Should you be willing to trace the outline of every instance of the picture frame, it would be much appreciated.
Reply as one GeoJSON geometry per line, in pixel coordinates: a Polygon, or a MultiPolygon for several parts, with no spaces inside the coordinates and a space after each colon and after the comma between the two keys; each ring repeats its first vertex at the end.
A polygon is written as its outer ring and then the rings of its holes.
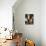
{"type": "Polygon", "coordinates": [[[29,24],[27,25],[31,24],[34,24],[34,14],[25,14],[25,24],[29,24]]]}

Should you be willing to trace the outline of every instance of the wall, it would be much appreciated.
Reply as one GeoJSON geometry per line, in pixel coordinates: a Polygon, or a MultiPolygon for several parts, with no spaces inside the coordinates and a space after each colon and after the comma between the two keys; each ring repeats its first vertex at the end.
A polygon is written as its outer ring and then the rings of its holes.
{"type": "MultiPolygon", "coordinates": [[[[19,31],[17,32],[22,32],[23,33],[23,37],[26,38],[30,39],[35,41],[36,45],[37,46],[41,46],[41,27],[40,22],[41,12],[40,14],[41,10],[41,6],[40,2],[41,4],[40,0],[24,0],[16,7],[18,8],[14,7],[13,8],[14,15],[15,19],[14,17],[15,21],[15,28],[19,31]],[[26,12],[28,14],[32,14],[33,12],[34,16],[34,24],[32,25],[26,25],[25,22],[25,16],[26,12]]],[[[14,6],[16,6],[15,4],[14,6]]]]}
{"type": "Polygon", "coordinates": [[[6,27],[10,29],[12,29],[12,8],[13,4],[17,1],[15,0],[0,0],[0,27],[6,27]]]}
{"type": "Polygon", "coordinates": [[[41,3],[41,35],[42,37],[41,36],[42,40],[42,46],[46,46],[46,0],[42,0],[41,3]]]}

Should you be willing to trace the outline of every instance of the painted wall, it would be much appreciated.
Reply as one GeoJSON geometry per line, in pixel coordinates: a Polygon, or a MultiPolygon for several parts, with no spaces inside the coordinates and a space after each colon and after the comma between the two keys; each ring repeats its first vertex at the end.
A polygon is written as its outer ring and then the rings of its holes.
{"type": "Polygon", "coordinates": [[[41,3],[41,35],[42,37],[41,36],[42,40],[42,46],[46,46],[46,0],[42,0],[41,3]]]}
{"type": "Polygon", "coordinates": [[[18,8],[14,7],[17,5],[14,5],[13,9],[15,22],[15,28],[19,31],[17,32],[22,32],[23,33],[23,37],[26,39],[27,38],[35,41],[36,46],[41,46],[41,26],[40,22],[41,12],[40,14],[41,10],[41,4],[40,0],[24,0],[16,7],[18,8]],[[32,25],[26,25],[25,22],[25,16],[26,12],[28,14],[34,14],[34,24],[32,25]]]}
{"type": "Polygon", "coordinates": [[[13,4],[17,1],[15,0],[0,0],[0,27],[6,27],[10,29],[12,29],[12,8],[13,4]]]}

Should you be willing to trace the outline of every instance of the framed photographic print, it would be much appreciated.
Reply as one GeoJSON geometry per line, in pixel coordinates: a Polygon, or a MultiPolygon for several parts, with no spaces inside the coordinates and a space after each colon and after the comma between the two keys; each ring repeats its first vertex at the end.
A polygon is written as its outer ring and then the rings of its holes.
{"type": "Polygon", "coordinates": [[[33,24],[34,22],[34,15],[32,14],[25,14],[25,20],[26,18],[25,24],[33,24]]]}

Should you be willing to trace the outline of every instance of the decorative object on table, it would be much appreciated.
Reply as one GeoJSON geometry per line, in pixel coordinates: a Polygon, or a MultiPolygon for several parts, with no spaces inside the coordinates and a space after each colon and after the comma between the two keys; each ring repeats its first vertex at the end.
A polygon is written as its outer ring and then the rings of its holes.
{"type": "Polygon", "coordinates": [[[22,46],[22,33],[15,33],[15,37],[14,35],[16,46],[22,46]]]}
{"type": "Polygon", "coordinates": [[[1,27],[0,30],[0,39],[3,38],[5,39],[6,33],[7,32],[3,30],[5,30],[5,27],[1,27]]]}
{"type": "Polygon", "coordinates": [[[7,35],[6,38],[8,40],[12,40],[12,30],[7,29],[6,34],[7,35]]]}
{"type": "Polygon", "coordinates": [[[6,34],[5,27],[0,27],[0,45],[1,45],[6,42],[6,37],[5,39],[6,34]]]}
{"type": "Polygon", "coordinates": [[[25,14],[25,20],[26,18],[25,24],[33,24],[34,22],[34,15],[32,14],[25,14]]]}
{"type": "Polygon", "coordinates": [[[25,42],[25,46],[35,46],[35,43],[31,40],[26,40],[25,42]]]}
{"type": "Polygon", "coordinates": [[[4,31],[8,30],[7,29],[6,27],[4,31]]]}

